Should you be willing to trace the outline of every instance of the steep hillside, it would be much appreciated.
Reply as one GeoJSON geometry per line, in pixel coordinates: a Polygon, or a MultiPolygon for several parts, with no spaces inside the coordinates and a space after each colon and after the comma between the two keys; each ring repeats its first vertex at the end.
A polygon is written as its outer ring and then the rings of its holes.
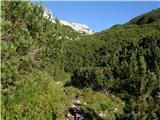
{"type": "Polygon", "coordinates": [[[160,22],[160,8],[153,10],[152,11],[147,13],[143,15],[141,15],[129,21],[128,24],[135,24],[139,25],[146,24],[151,24],[155,22],[160,22]]]}
{"type": "Polygon", "coordinates": [[[124,100],[128,106],[125,108],[125,112],[123,118],[122,116],[118,119],[155,119],[159,118],[160,113],[159,112],[160,107],[159,103],[160,97],[160,37],[160,24],[159,19],[160,8],[149,13],[147,13],[130,21],[129,23],[122,25],[115,25],[110,29],[85,37],[78,41],[68,41],[68,44],[63,48],[65,49],[64,56],[64,66],[66,71],[73,73],[72,78],[72,84],[78,87],[82,88],[86,87],[90,87],[94,90],[103,91],[107,91],[119,97],[124,100]],[[134,24],[142,18],[145,18],[144,22],[140,24],[134,24]],[[146,22],[151,18],[155,20],[151,22],[146,22]]]}
{"type": "Polygon", "coordinates": [[[63,67],[60,62],[62,58],[63,51],[63,47],[67,41],[75,41],[80,39],[85,34],[80,34],[69,27],[64,25],[60,24],[58,20],[54,23],[48,19],[44,18],[44,11],[43,7],[37,4],[32,4],[31,2],[9,1],[11,2],[3,1],[2,4],[1,21],[2,19],[1,50],[1,61],[1,71],[2,69],[1,78],[1,109],[1,119],[3,120],[7,119],[12,120],[32,119],[33,120],[41,119],[46,120],[51,119],[55,120],[56,119],[60,120],[71,119],[77,119],[77,115],[82,118],[93,119],[102,119],[104,109],[108,109],[107,115],[109,119],[114,119],[115,115],[119,115],[123,113],[123,109],[124,105],[123,101],[118,98],[114,96],[106,96],[104,93],[96,92],[88,88],[81,90],[73,86],[69,86],[70,80],[70,74],[64,72],[63,67]],[[99,99],[101,101],[96,101],[99,99]]]}

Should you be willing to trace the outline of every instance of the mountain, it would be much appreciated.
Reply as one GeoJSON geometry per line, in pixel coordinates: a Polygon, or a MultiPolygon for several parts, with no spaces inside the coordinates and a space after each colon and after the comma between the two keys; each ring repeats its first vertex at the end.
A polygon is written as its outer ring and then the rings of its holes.
{"type": "MultiPolygon", "coordinates": [[[[59,22],[63,25],[71,27],[72,29],[80,33],[93,34],[93,31],[86,25],[85,25],[78,23],[70,22],[62,20],[59,20],[59,22]]],[[[54,23],[56,22],[56,18],[49,9],[45,8],[44,11],[44,17],[49,18],[50,16],[50,20],[54,23]]]]}
{"type": "Polygon", "coordinates": [[[96,91],[103,91],[104,93],[108,91],[126,102],[126,106],[124,110],[124,114],[120,117],[114,118],[117,120],[144,120],[155,119],[159,118],[160,112],[160,102],[159,104],[160,96],[160,19],[159,15],[160,13],[160,9],[157,9],[142,15],[134,18],[126,24],[122,25],[115,25],[109,29],[93,34],[94,35],[84,37],[77,41],[69,41],[63,48],[64,52],[63,55],[64,57],[62,62],[66,71],[72,73],[71,82],[72,80],[72,85],[76,86],[81,89],[89,87],[96,91]]]}
{"type": "Polygon", "coordinates": [[[62,23],[49,13],[45,14],[45,9],[37,3],[36,5],[30,1],[2,1],[1,4],[1,85],[1,118],[4,120],[38,120],[76,120],[78,119],[85,120],[158,120],[160,117],[160,32],[159,14],[160,9],[154,10],[133,19],[128,23],[121,25],[115,25],[109,29],[90,35],[77,32],[69,26],[63,25],[62,23]]]}

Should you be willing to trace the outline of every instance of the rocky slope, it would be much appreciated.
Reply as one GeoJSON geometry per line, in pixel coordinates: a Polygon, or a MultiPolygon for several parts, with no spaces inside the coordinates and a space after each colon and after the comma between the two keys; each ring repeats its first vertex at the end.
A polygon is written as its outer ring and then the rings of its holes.
{"type": "MultiPolygon", "coordinates": [[[[91,34],[93,34],[93,31],[86,25],[78,23],[70,22],[63,20],[59,20],[59,22],[63,25],[71,27],[72,29],[80,33],[91,34]]],[[[50,20],[54,23],[56,23],[56,18],[49,9],[45,8],[44,13],[44,17],[49,18],[50,18],[50,20]]]]}

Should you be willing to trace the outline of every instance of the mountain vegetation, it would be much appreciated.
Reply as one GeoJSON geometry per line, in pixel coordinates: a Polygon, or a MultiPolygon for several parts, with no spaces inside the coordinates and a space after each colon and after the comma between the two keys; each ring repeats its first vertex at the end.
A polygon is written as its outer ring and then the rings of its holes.
{"type": "Polygon", "coordinates": [[[17,1],[3,1],[1,4],[1,85],[1,119],[4,120],[59,120],[75,120],[79,119],[90,120],[160,120],[160,8],[135,18],[123,25],[115,25],[109,29],[90,35],[76,32],[72,28],[60,24],[58,18],[54,24],[51,20],[44,17],[44,8],[40,3],[34,4],[28,1],[23,2],[17,1]]]}

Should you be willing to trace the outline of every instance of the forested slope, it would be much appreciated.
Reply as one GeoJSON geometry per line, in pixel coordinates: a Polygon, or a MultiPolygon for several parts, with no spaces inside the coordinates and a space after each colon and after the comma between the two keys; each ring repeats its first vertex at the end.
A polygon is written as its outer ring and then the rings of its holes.
{"type": "Polygon", "coordinates": [[[73,72],[72,79],[72,84],[80,88],[85,86],[93,88],[94,90],[103,91],[108,91],[111,93],[116,95],[125,101],[128,106],[125,109],[125,114],[123,119],[159,119],[160,115],[159,111],[160,107],[159,103],[160,97],[160,33],[160,9],[157,9],[150,12],[135,18],[123,25],[116,25],[109,29],[83,38],[81,40],[72,42],[68,41],[68,44],[64,47],[65,51],[64,56],[64,64],[66,71],[73,72]]]}
{"type": "Polygon", "coordinates": [[[160,31],[160,9],[155,10],[134,19],[123,25],[116,25],[109,29],[92,35],[87,35],[76,32],[69,27],[61,25],[58,20],[54,23],[44,17],[44,9],[41,5],[30,2],[3,1],[1,8],[1,66],[1,119],[13,120],[16,119],[21,120],[36,119],[34,120],[41,119],[45,120],[52,119],[64,120],[68,118],[69,120],[77,119],[77,113],[81,119],[90,120],[95,120],[100,119],[104,120],[127,119],[131,120],[160,119],[160,31]],[[76,108],[76,112],[72,111],[76,108]],[[75,106],[75,101],[78,101],[75,106]]]}

